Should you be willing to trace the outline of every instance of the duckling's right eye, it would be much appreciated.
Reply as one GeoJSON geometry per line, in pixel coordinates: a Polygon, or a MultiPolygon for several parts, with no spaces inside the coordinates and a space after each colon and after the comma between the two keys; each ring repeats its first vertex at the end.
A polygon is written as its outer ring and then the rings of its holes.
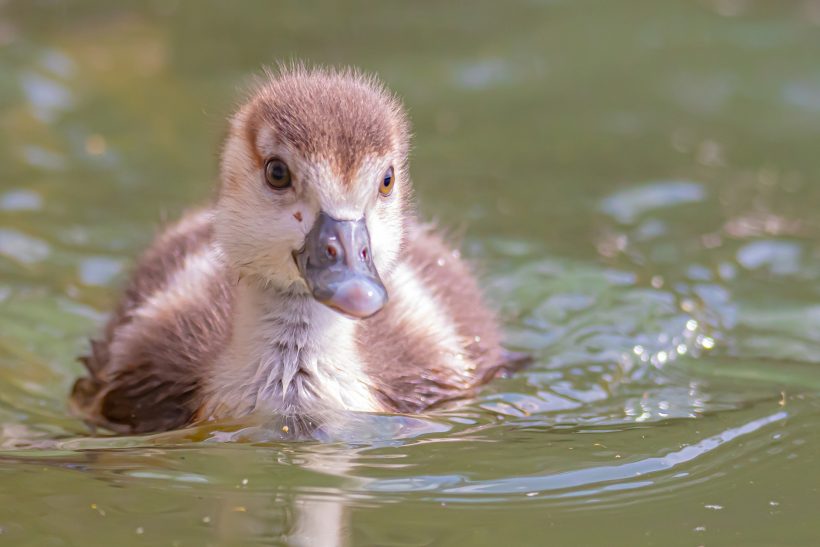
{"type": "Polygon", "coordinates": [[[286,164],[282,161],[278,159],[271,159],[266,163],[265,170],[266,182],[272,187],[276,189],[283,189],[291,186],[291,174],[286,164]]]}

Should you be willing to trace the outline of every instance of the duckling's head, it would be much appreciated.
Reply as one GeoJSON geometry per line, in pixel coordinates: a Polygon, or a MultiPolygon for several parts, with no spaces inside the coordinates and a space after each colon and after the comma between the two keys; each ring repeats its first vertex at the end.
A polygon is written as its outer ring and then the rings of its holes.
{"type": "Polygon", "coordinates": [[[389,274],[402,253],[405,223],[413,197],[408,172],[409,127],[401,103],[374,78],[352,70],[309,69],[298,65],[269,74],[230,120],[230,128],[221,157],[221,184],[216,207],[215,226],[217,237],[228,259],[240,275],[281,290],[310,292],[317,300],[354,318],[368,317],[382,308],[388,298],[381,279],[389,274]]]}

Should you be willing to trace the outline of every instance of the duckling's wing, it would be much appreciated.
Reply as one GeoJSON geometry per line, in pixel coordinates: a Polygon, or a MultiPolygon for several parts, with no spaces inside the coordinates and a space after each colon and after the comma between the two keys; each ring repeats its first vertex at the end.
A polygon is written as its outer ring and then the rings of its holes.
{"type": "Polygon", "coordinates": [[[389,279],[390,302],[379,314],[360,323],[359,338],[359,352],[379,397],[386,409],[404,412],[417,412],[445,401],[471,396],[480,385],[500,375],[520,368],[526,361],[526,356],[504,352],[495,316],[485,303],[478,284],[468,264],[429,226],[412,223],[409,227],[401,262],[397,265],[389,279]]]}
{"type": "Polygon", "coordinates": [[[138,262],[117,310],[108,322],[101,339],[92,341],[90,354],[80,359],[88,369],[88,377],[77,380],[72,391],[70,405],[73,412],[89,423],[122,433],[137,433],[175,429],[188,424],[198,408],[202,369],[213,361],[227,342],[230,326],[229,320],[234,290],[213,243],[210,215],[204,210],[186,216],[159,236],[138,262]]]}

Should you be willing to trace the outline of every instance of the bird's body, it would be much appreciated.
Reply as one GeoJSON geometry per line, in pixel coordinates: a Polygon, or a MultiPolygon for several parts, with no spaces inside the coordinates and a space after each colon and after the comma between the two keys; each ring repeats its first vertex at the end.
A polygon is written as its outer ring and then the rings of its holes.
{"type": "Polygon", "coordinates": [[[333,411],[417,412],[443,401],[464,397],[505,368],[497,326],[466,263],[431,228],[420,223],[414,211],[406,163],[408,130],[401,107],[377,82],[356,73],[294,68],[270,78],[234,116],[223,154],[220,194],[212,207],[193,212],[165,230],[139,260],[119,307],[85,361],[90,375],[77,381],[72,396],[72,409],[89,423],[123,433],[163,431],[213,419],[235,418],[258,412],[320,419],[333,411]]]}

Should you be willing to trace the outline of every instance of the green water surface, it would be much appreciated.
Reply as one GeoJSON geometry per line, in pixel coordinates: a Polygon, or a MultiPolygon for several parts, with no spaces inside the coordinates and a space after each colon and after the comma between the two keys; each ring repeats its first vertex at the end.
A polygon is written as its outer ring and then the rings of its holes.
{"type": "Polygon", "coordinates": [[[224,1],[76,2],[0,0],[0,545],[668,545],[818,545],[820,536],[820,0],[530,0],[495,2],[230,2],[224,1]],[[67,392],[82,367],[75,361],[116,301],[118,287],[136,255],[164,221],[211,197],[224,121],[249,78],[265,64],[294,58],[375,71],[404,98],[414,124],[413,175],[424,215],[464,234],[464,252],[479,264],[486,289],[504,318],[509,346],[536,356],[531,369],[486,387],[476,400],[421,416],[362,416],[349,429],[321,441],[290,441],[263,427],[124,438],[95,437],[66,411],[67,392]]]}

